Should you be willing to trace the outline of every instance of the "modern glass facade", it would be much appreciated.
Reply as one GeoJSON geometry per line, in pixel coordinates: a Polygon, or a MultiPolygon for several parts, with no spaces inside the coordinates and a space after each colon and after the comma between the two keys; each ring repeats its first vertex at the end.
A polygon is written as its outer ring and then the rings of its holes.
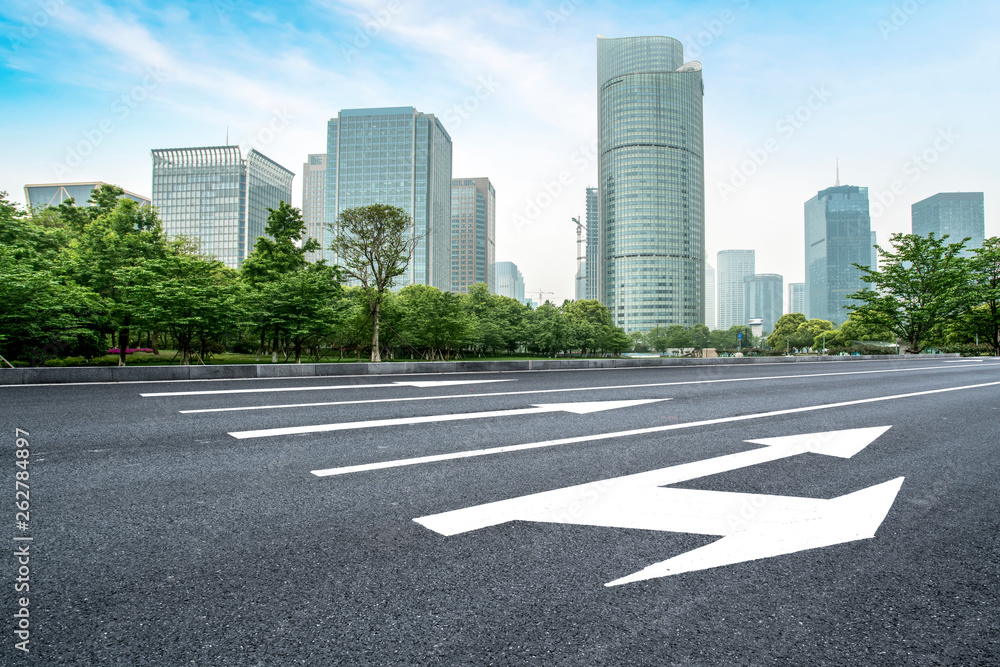
{"type": "Polygon", "coordinates": [[[862,272],[853,265],[869,266],[871,262],[871,229],[867,188],[855,186],[835,186],[821,191],[805,203],[805,316],[809,319],[829,320],[838,326],[848,318],[847,306],[857,304],[846,296],[862,289],[867,285],[861,280],[862,272]]]}
{"type": "Polygon", "coordinates": [[[609,307],[615,324],[630,332],[675,324],[687,326],[704,322],[704,195],[702,77],[700,62],[684,63],[682,43],[670,37],[633,37],[613,39],[597,37],[599,148],[600,283],[603,303],[609,307]]]}
{"type": "Polygon", "coordinates": [[[711,330],[717,329],[716,274],[715,268],[706,263],[705,290],[705,320],[704,324],[711,330]]]}
{"type": "Polygon", "coordinates": [[[737,249],[720,251],[717,255],[718,314],[717,323],[718,329],[727,330],[733,326],[747,326],[747,317],[745,305],[745,280],[755,274],[755,250],[737,249]]]}
{"type": "Polygon", "coordinates": [[[773,332],[776,323],[783,313],[783,276],[776,274],[756,274],[746,278],[744,283],[745,291],[745,306],[747,319],[762,318],[762,329],[765,335],[773,332]]]}
{"type": "Polygon", "coordinates": [[[984,192],[960,193],[939,193],[913,204],[911,208],[912,222],[912,233],[924,237],[933,232],[938,239],[948,234],[948,243],[958,242],[965,238],[970,237],[962,254],[967,257],[972,255],[972,249],[981,247],[985,236],[984,192]]]}
{"type": "Polygon", "coordinates": [[[325,256],[326,249],[332,240],[325,232],[324,218],[326,154],[309,154],[307,162],[303,163],[302,204],[301,209],[304,222],[306,226],[306,238],[312,238],[319,242],[321,246],[320,250],[306,254],[306,260],[315,261],[325,256]]]}
{"type": "Polygon", "coordinates": [[[153,149],[153,204],[158,210],[166,234],[172,237],[185,236],[197,239],[203,252],[214,256],[228,266],[237,269],[253,249],[256,239],[264,234],[269,208],[276,209],[282,201],[290,203],[293,173],[253,149],[243,159],[239,146],[153,149]]]}
{"type": "Polygon", "coordinates": [[[586,257],[585,262],[586,268],[584,272],[585,280],[585,300],[600,300],[603,296],[600,287],[601,263],[599,247],[600,231],[599,206],[599,189],[595,187],[586,187],[586,257]]]}
{"type": "MultiPolygon", "coordinates": [[[[90,206],[88,201],[93,191],[107,183],[101,182],[30,184],[24,186],[26,206],[30,209],[41,207],[58,206],[68,199],[74,199],[76,207],[86,207],[90,206]]],[[[122,196],[131,199],[144,206],[151,206],[151,199],[131,192],[125,191],[122,196]]]]}
{"type": "Polygon", "coordinates": [[[514,262],[504,261],[495,263],[496,271],[497,288],[496,293],[502,296],[513,298],[521,303],[525,303],[524,281],[521,273],[514,262]]]}
{"type": "Polygon", "coordinates": [[[787,313],[796,313],[805,314],[805,283],[788,283],[788,304],[787,313]]]}
{"type": "MultiPolygon", "coordinates": [[[[335,226],[340,213],[347,208],[376,204],[394,205],[402,209],[412,218],[413,258],[399,284],[429,284],[446,291],[451,289],[451,195],[452,141],[442,124],[434,115],[421,113],[410,107],[385,108],[343,110],[329,121],[326,168],[325,213],[326,224],[335,226]]],[[[337,259],[330,253],[328,257],[332,262],[337,259]]]]}
{"type": "Polygon", "coordinates": [[[495,190],[487,177],[466,179],[456,178],[452,180],[451,225],[451,291],[467,293],[470,285],[483,282],[492,293],[496,290],[495,260],[495,190]]]}

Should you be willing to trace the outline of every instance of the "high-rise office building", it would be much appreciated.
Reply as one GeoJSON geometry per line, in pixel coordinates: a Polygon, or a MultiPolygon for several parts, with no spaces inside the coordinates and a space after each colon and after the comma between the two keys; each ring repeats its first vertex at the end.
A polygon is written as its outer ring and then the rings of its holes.
{"type": "Polygon", "coordinates": [[[870,245],[871,243],[871,262],[869,266],[872,270],[878,270],[878,251],[876,247],[877,243],[877,235],[876,231],[872,231],[871,234],[870,245]]]}
{"type": "Polygon", "coordinates": [[[748,326],[745,305],[745,278],[755,275],[755,250],[734,249],[718,251],[717,259],[718,329],[727,330],[733,326],[748,326]]]}
{"type": "Polygon", "coordinates": [[[716,299],[717,295],[716,284],[716,273],[715,268],[706,263],[705,292],[705,320],[704,324],[711,330],[717,329],[717,310],[716,299]]]}
{"type": "MultiPolygon", "coordinates": [[[[93,191],[106,183],[98,181],[96,182],[58,183],[42,184],[29,184],[24,186],[25,200],[28,209],[34,209],[40,207],[58,206],[68,199],[73,199],[76,207],[90,207],[89,200],[93,191]]],[[[151,206],[151,199],[128,191],[124,191],[123,197],[131,199],[144,206],[151,206]]]]}
{"type": "Polygon", "coordinates": [[[451,230],[451,291],[467,293],[470,285],[483,282],[492,293],[496,289],[495,266],[495,189],[487,177],[475,178],[452,178],[451,230]]]}
{"type": "Polygon", "coordinates": [[[603,296],[600,288],[601,262],[599,248],[600,229],[599,208],[599,190],[595,187],[586,187],[586,215],[585,219],[586,231],[586,281],[585,300],[600,300],[603,296]]]}
{"type": "Polygon", "coordinates": [[[688,326],[704,322],[704,232],[703,93],[701,63],[684,63],[682,43],[670,37],[632,37],[613,39],[597,37],[599,173],[600,265],[601,302],[608,306],[615,324],[629,332],[676,324],[688,326]]]}
{"type": "Polygon", "coordinates": [[[393,205],[404,210],[412,220],[410,235],[414,248],[412,260],[397,285],[426,284],[447,291],[451,289],[452,191],[452,141],[440,120],[433,115],[419,112],[412,107],[343,110],[328,122],[325,217],[327,224],[334,223],[345,209],[373,204],[393,205]]]}
{"type": "Polygon", "coordinates": [[[958,242],[965,238],[970,237],[962,254],[967,257],[972,255],[972,249],[981,247],[985,237],[984,192],[959,193],[939,193],[913,204],[911,208],[912,222],[912,233],[924,237],[933,232],[938,239],[948,234],[948,243],[958,242]]]}
{"type": "Polygon", "coordinates": [[[301,208],[303,220],[306,227],[306,239],[311,238],[320,243],[321,248],[317,251],[307,253],[305,258],[309,261],[315,261],[325,257],[332,265],[334,253],[329,248],[332,237],[326,232],[324,220],[326,154],[309,154],[307,161],[303,165],[302,204],[301,208]]]}
{"type": "Polygon", "coordinates": [[[756,274],[745,278],[744,282],[745,292],[745,311],[747,320],[761,318],[763,334],[767,335],[773,331],[777,321],[783,313],[783,276],[776,274],[756,274]]]}
{"type": "Polygon", "coordinates": [[[497,294],[515,299],[521,303],[526,303],[525,298],[525,289],[523,277],[515,263],[507,261],[504,261],[495,263],[497,285],[496,292],[497,294]]]}
{"type": "Polygon", "coordinates": [[[867,284],[861,280],[862,273],[854,264],[866,266],[871,264],[871,230],[867,187],[837,185],[820,191],[805,203],[805,316],[809,319],[828,320],[838,325],[847,319],[849,312],[845,307],[856,304],[846,295],[862,290],[867,284]]]}
{"type": "Polygon", "coordinates": [[[153,149],[152,204],[158,209],[165,233],[171,236],[187,236],[199,240],[202,252],[213,255],[228,266],[238,268],[253,249],[257,238],[263,236],[269,214],[267,208],[277,209],[281,201],[291,203],[293,173],[252,148],[244,159],[238,146],[153,149]]]}
{"type": "Polygon", "coordinates": [[[787,313],[796,313],[805,314],[805,283],[788,283],[788,304],[787,313]]]}

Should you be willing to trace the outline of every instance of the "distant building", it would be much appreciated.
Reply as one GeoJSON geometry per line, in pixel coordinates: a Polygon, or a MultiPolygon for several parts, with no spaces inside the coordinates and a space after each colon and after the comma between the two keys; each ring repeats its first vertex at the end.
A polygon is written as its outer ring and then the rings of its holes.
{"type": "Polygon", "coordinates": [[[862,290],[867,284],[861,280],[862,273],[853,264],[871,265],[871,229],[867,188],[855,186],[835,186],[820,191],[805,203],[805,279],[806,318],[828,320],[838,325],[846,320],[849,312],[845,307],[856,304],[846,295],[862,290]]]}
{"type": "Polygon", "coordinates": [[[805,313],[805,283],[788,283],[788,304],[787,313],[805,313]]]}
{"type": "Polygon", "coordinates": [[[302,215],[306,228],[307,238],[311,238],[319,242],[321,247],[318,251],[307,253],[306,257],[307,261],[315,261],[325,257],[332,265],[334,252],[328,249],[333,237],[326,231],[324,222],[326,154],[310,154],[306,163],[303,164],[302,181],[302,215]]]}
{"type": "Polygon", "coordinates": [[[733,326],[746,326],[747,318],[745,307],[745,278],[755,275],[755,251],[744,249],[719,251],[717,257],[718,329],[727,330],[733,326]]]}
{"type": "Polygon", "coordinates": [[[716,273],[715,268],[706,263],[705,292],[705,324],[711,331],[717,328],[716,287],[716,273]]]}
{"type": "Polygon", "coordinates": [[[585,299],[590,300],[600,300],[602,296],[600,280],[602,265],[599,247],[600,231],[599,204],[599,192],[597,187],[586,187],[586,216],[585,220],[586,230],[586,261],[585,278],[586,282],[585,299]]]}
{"type": "Polygon", "coordinates": [[[153,173],[153,188],[152,203],[158,210],[166,234],[173,237],[186,236],[199,240],[202,251],[215,257],[232,268],[238,268],[253,249],[257,238],[263,236],[268,216],[268,208],[277,209],[281,201],[291,203],[293,173],[252,148],[244,159],[238,146],[152,149],[153,173]]]}
{"type": "MultiPolygon", "coordinates": [[[[33,209],[40,207],[58,206],[66,200],[73,198],[77,207],[90,207],[88,201],[93,191],[107,183],[99,182],[35,184],[24,185],[26,208],[33,209]]],[[[152,205],[151,199],[125,190],[124,196],[144,206],[152,205]]]]}
{"type": "Polygon", "coordinates": [[[397,285],[427,284],[448,292],[452,286],[451,254],[452,238],[452,140],[439,119],[432,114],[421,113],[412,107],[342,109],[337,117],[329,119],[326,170],[326,223],[336,222],[341,212],[349,208],[377,204],[391,205],[403,209],[412,219],[410,234],[414,249],[411,261],[397,285]]]}
{"type": "Polygon", "coordinates": [[[948,234],[950,244],[969,237],[963,256],[972,256],[972,249],[981,247],[985,236],[984,192],[959,193],[939,193],[913,204],[911,208],[912,222],[912,233],[924,237],[933,232],[938,239],[948,234]]]}
{"type": "Polygon", "coordinates": [[[495,215],[496,199],[494,187],[488,178],[452,178],[451,230],[451,292],[467,293],[470,285],[483,282],[492,293],[496,291],[495,260],[495,215]]]}
{"type": "Polygon", "coordinates": [[[663,36],[611,38],[597,37],[599,216],[601,302],[609,308],[613,323],[628,332],[647,331],[654,327],[678,324],[686,326],[703,323],[705,260],[703,102],[702,65],[695,61],[685,63],[681,41],[663,36]]]}
{"type": "Polygon", "coordinates": [[[777,321],[783,313],[783,276],[776,274],[756,274],[745,278],[745,310],[748,321],[760,319],[763,331],[765,335],[773,332],[777,321]]]}
{"type": "Polygon", "coordinates": [[[525,303],[525,290],[523,277],[516,264],[508,261],[504,261],[495,263],[496,271],[496,278],[497,284],[496,293],[502,296],[506,296],[515,299],[521,303],[525,303]]]}
{"type": "Polygon", "coordinates": [[[878,251],[876,247],[877,243],[877,234],[875,231],[871,231],[871,262],[869,266],[872,270],[878,270],[878,251]]]}

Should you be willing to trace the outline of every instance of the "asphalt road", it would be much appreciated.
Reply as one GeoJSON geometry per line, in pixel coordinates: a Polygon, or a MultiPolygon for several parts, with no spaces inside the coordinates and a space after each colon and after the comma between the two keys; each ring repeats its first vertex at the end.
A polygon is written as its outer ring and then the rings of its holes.
{"type": "Polygon", "coordinates": [[[5,617],[0,664],[85,665],[1000,665],[1000,362],[930,359],[916,361],[115,384],[0,387],[5,509],[11,529],[3,572],[5,617]],[[19,530],[15,494],[17,472],[30,491],[30,517],[19,530]],[[21,610],[28,609],[28,654],[17,648],[21,610]],[[577,406],[534,406],[642,400],[592,412],[577,406]],[[759,444],[744,441],[834,432],[843,433],[759,444]],[[327,430],[281,433],[259,431],[325,425],[327,430]],[[580,489],[480,507],[579,485],[580,489]],[[476,382],[416,387],[399,382],[476,382]],[[845,442],[858,451],[828,455],[845,442]],[[17,560],[28,549],[27,576],[17,560]],[[652,578],[621,582],[639,571],[652,578]],[[30,589],[15,593],[19,575],[30,589]],[[15,427],[28,433],[17,447],[15,427]]]}

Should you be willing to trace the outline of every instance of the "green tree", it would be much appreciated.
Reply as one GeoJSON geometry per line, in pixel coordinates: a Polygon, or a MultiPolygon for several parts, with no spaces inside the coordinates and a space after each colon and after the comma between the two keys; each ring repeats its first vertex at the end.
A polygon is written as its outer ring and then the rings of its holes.
{"type": "Polygon", "coordinates": [[[692,338],[688,330],[680,324],[675,324],[667,327],[665,334],[666,344],[666,348],[673,349],[680,349],[692,347],[692,338]]]}
{"type": "Polygon", "coordinates": [[[992,237],[985,240],[982,246],[973,250],[973,255],[968,264],[971,285],[973,293],[972,302],[978,305],[968,311],[967,318],[969,331],[989,343],[995,356],[1000,356],[1000,237],[992,237]]]}
{"type": "Polygon", "coordinates": [[[695,324],[688,328],[691,344],[696,349],[702,349],[708,346],[710,334],[711,333],[708,327],[703,324],[695,324]]]}
{"type": "Polygon", "coordinates": [[[133,324],[140,312],[141,305],[136,301],[137,293],[133,288],[144,278],[142,272],[135,270],[164,257],[167,247],[155,209],[141,206],[129,198],[115,198],[113,207],[109,196],[116,191],[109,186],[100,190],[101,195],[107,194],[109,199],[99,204],[100,213],[88,214],[89,220],[71,244],[65,264],[68,275],[78,284],[102,296],[108,311],[108,321],[111,329],[118,332],[119,365],[125,365],[126,350],[130,342],[133,324]]]}
{"type": "Polygon", "coordinates": [[[767,345],[773,349],[779,349],[799,346],[793,345],[791,340],[801,325],[806,322],[805,316],[800,313],[789,313],[781,316],[776,323],[773,332],[768,336],[767,345]]]}
{"type": "Polygon", "coordinates": [[[399,306],[402,312],[401,328],[407,343],[413,346],[423,348],[428,358],[447,358],[475,339],[475,318],[466,311],[463,300],[460,295],[450,292],[444,292],[432,286],[424,285],[409,285],[399,292],[399,306]]]}
{"type": "Polygon", "coordinates": [[[358,281],[367,296],[372,335],[371,362],[381,361],[379,343],[379,321],[382,302],[398,276],[403,275],[411,259],[415,243],[409,216],[401,208],[380,204],[345,209],[340,215],[336,226],[331,225],[330,230],[335,236],[330,248],[337,253],[343,272],[358,281]]]}
{"type": "Polygon", "coordinates": [[[943,323],[955,317],[972,305],[975,290],[968,290],[969,275],[966,262],[960,254],[966,242],[946,243],[947,235],[938,240],[932,232],[926,238],[918,235],[897,233],[891,236],[891,251],[876,246],[880,257],[878,270],[855,264],[863,273],[862,280],[872,286],[847,296],[861,303],[851,307],[862,324],[878,329],[888,329],[897,337],[907,342],[907,353],[919,353],[943,323]]]}

